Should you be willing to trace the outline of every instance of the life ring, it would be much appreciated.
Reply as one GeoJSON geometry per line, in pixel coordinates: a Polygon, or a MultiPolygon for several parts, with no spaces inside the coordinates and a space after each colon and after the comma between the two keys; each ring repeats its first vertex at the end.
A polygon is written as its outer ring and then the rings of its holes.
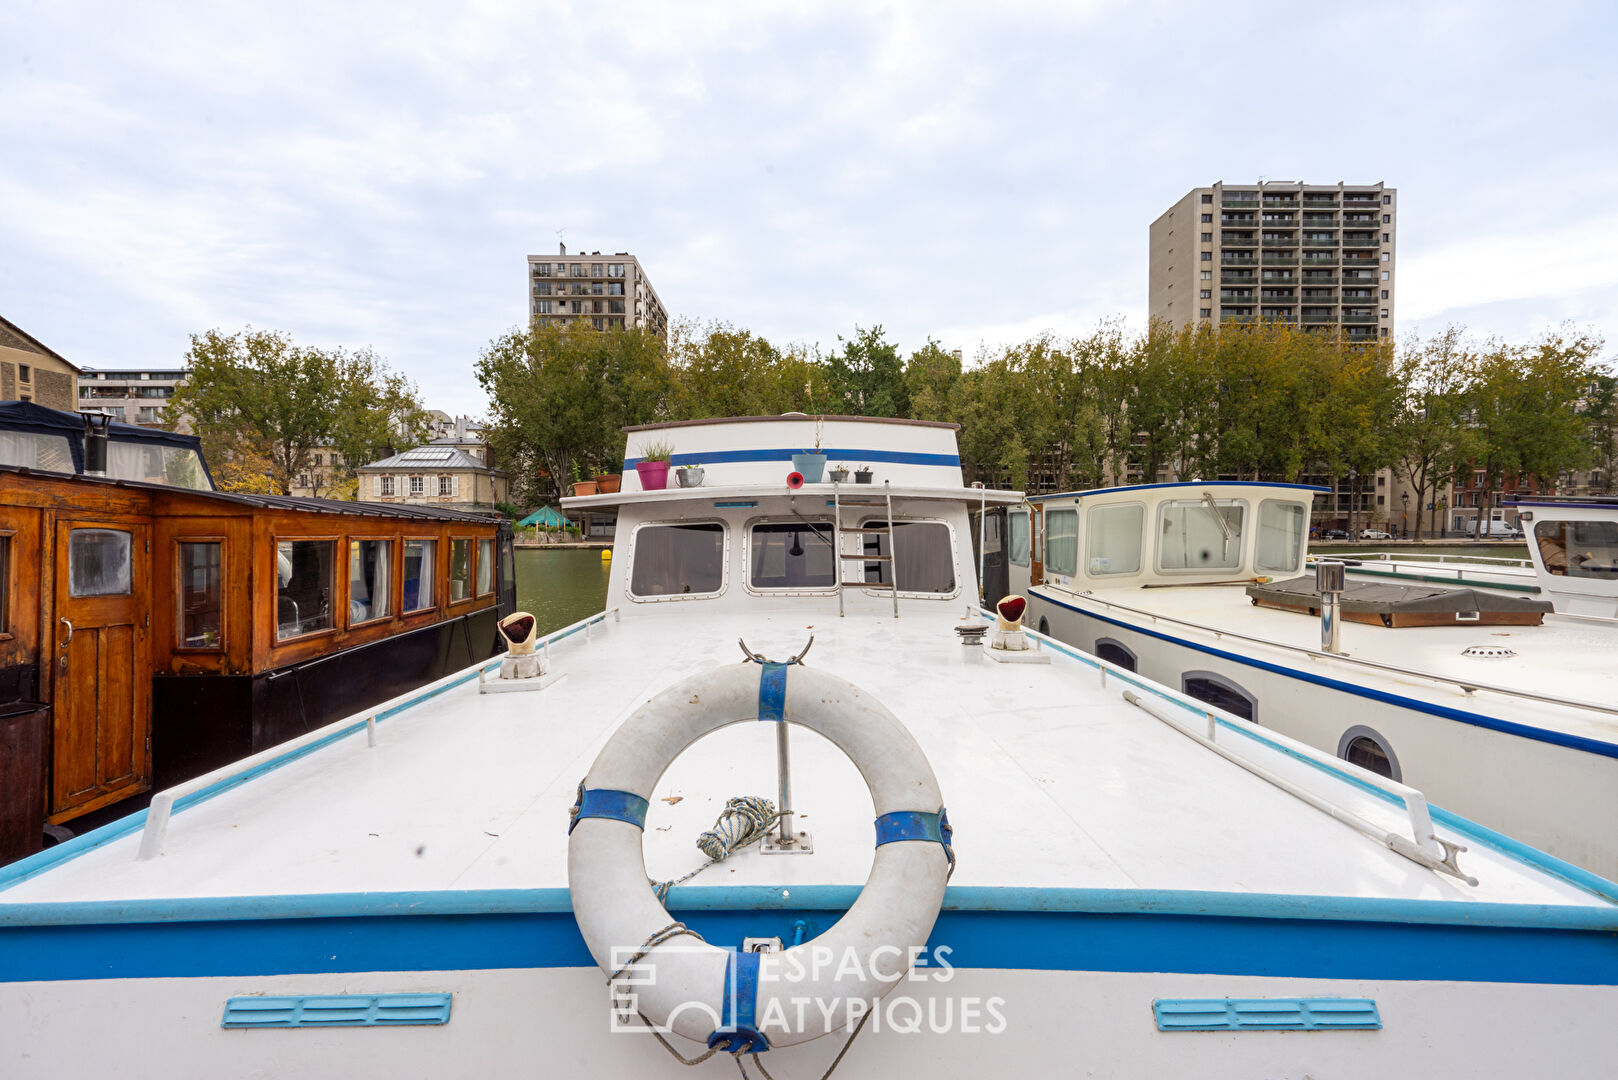
{"type": "Polygon", "coordinates": [[[750,661],[694,675],[659,693],[629,717],[609,739],[586,776],[569,830],[568,880],[575,919],[595,961],[609,977],[674,922],[648,883],[641,844],[646,808],[657,781],[679,754],[698,739],[729,725],[753,719],[801,724],[829,739],[851,759],[867,783],[876,813],[877,849],[870,875],[851,909],[820,937],[778,953],[741,953],[690,937],[672,938],[677,947],[652,947],[638,963],[634,991],[639,1012],[662,1029],[737,1054],[802,1043],[847,1025],[851,999],[874,1003],[898,983],[894,972],[926,946],[954,863],[949,826],[936,779],[920,746],[891,711],[848,681],[816,669],[750,661]],[[858,957],[859,975],[848,965],[817,963],[809,950],[829,948],[835,958],[858,957]],[[806,998],[821,1007],[799,1008],[806,998]]]}

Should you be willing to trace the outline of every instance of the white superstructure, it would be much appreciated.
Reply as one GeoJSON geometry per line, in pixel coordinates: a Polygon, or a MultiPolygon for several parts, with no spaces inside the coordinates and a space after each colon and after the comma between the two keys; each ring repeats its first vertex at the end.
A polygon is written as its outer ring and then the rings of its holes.
{"type": "MultiPolygon", "coordinates": [[[[692,998],[752,1009],[775,1047],[737,1061],[748,1076],[820,1077],[846,1047],[836,1077],[1040,1075],[1498,1077],[1599,1071],[1618,1054],[1618,887],[1428,805],[1423,795],[1035,634],[1050,664],[994,664],[956,628],[982,624],[967,513],[1018,505],[1020,495],[963,487],[950,427],[864,420],[773,418],[630,431],[629,464],[656,440],[706,470],[701,488],[623,492],[569,502],[617,507],[619,524],[606,612],[540,640],[550,682],[536,692],[479,694],[477,668],[174,791],[170,817],[139,815],[0,871],[0,1074],[10,1077],[292,1075],[733,1076],[737,1065],[718,1057],[687,1073],[635,1015],[665,1007],[670,978],[689,979],[692,998]],[[822,1013],[853,1022],[850,1004],[809,1000],[774,1027],[763,1011],[783,985],[821,987],[828,971],[781,973],[787,959],[848,938],[856,926],[883,944],[922,931],[924,950],[853,950],[860,986],[883,981],[860,1026],[803,1039],[822,1013]],[[780,797],[778,766],[790,730],[791,845],[755,842],[660,895],[637,881],[676,882],[705,861],[694,843],[736,796],[780,797]],[[786,486],[792,456],[815,444],[872,469],[872,483],[786,486]],[[613,951],[665,978],[614,1012],[599,954],[613,951]],[[618,926],[644,927],[654,903],[703,939],[609,940],[618,926]],[[671,760],[648,792],[631,790],[671,760]]],[[[667,1038],[688,1059],[707,1052],[688,1017],[667,1038]]]]}

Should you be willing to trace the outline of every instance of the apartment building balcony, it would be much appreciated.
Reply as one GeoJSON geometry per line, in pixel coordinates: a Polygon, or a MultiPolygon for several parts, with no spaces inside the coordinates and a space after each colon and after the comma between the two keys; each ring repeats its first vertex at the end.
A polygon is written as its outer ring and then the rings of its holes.
{"type": "Polygon", "coordinates": [[[1298,200],[1293,196],[1275,196],[1265,195],[1262,200],[1263,206],[1284,209],[1294,208],[1298,206],[1298,200]]]}
{"type": "Polygon", "coordinates": [[[1255,228],[1259,223],[1258,218],[1252,214],[1242,215],[1227,215],[1221,215],[1221,226],[1227,228],[1255,228]]]}
{"type": "Polygon", "coordinates": [[[1255,302],[1255,298],[1251,295],[1229,295],[1221,294],[1220,301],[1222,305],[1250,305],[1255,302]]]}
{"type": "Polygon", "coordinates": [[[1257,260],[1250,254],[1228,253],[1222,253],[1220,259],[1221,265],[1234,266],[1250,266],[1257,265],[1257,260]]]}
{"type": "Polygon", "coordinates": [[[1377,321],[1377,315],[1351,314],[1344,314],[1341,321],[1346,324],[1375,324],[1377,321]]]}
{"type": "Polygon", "coordinates": [[[1312,195],[1306,194],[1303,199],[1302,206],[1307,209],[1312,208],[1335,208],[1339,205],[1335,195],[1312,195]]]}
{"type": "Polygon", "coordinates": [[[1342,293],[1342,298],[1345,303],[1358,302],[1368,304],[1374,303],[1376,299],[1372,290],[1355,290],[1345,288],[1342,293]]]}
{"type": "Polygon", "coordinates": [[[1266,254],[1262,256],[1261,264],[1265,266],[1286,266],[1291,267],[1299,265],[1299,261],[1295,256],[1289,255],[1276,255],[1266,254]]]}
{"type": "Polygon", "coordinates": [[[1261,318],[1267,322],[1274,322],[1297,323],[1297,317],[1294,312],[1278,309],[1265,308],[1261,312],[1261,318]]]}
{"type": "Polygon", "coordinates": [[[1321,274],[1312,276],[1306,273],[1302,280],[1302,284],[1311,286],[1322,285],[1333,285],[1337,283],[1336,276],[1329,274],[1321,274]]]}
{"type": "Polygon", "coordinates": [[[1299,281],[1292,271],[1265,271],[1262,277],[1262,284],[1282,285],[1287,284],[1296,285],[1299,281]]]}
{"type": "Polygon", "coordinates": [[[1262,237],[1262,244],[1266,247],[1296,247],[1298,242],[1296,236],[1283,233],[1275,233],[1265,232],[1262,237]]]}
{"type": "Polygon", "coordinates": [[[1261,303],[1267,307],[1288,308],[1288,309],[1297,307],[1299,301],[1294,297],[1270,297],[1266,296],[1261,298],[1261,303]]]}
{"type": "Polygon", "coordinates": [[[1374,274],[1369,274],[1359,271],[1346,272],[1343,276],[1343,284],[1348,285],[1364,285],[1369,286],[1375,284],[1376,279],[1374,274]]]}
{"type": "Polygon", "coordinates": [[[1350,236],[1345,234],[1342,243],[1345,248],[1373,248],[1379,246],[1380,241],[1375,234],[1363,236],[1350,236]]]}
{"type": "Polygon", "coordinates": [[[1377,227],[1380,223],[1376,217],[1371,215],[1356,215],[1352,216],[1344,214],[1343,225],[1348,228],[1371,229],[1377,227]]]}
{"type": "Polygon", "coordinates": [[[1257,317],[1251,314],[1228,314],[1222,313],[1219,320],[1223,324],[1247,324],[1254,323],[1258,321],[1257,317]]]}
{"type": "Polygon", "coordinates": [[[1345,252],[1342,257],[1344,266],[1355,265],[1375,265],[1378,260],[1375,252],[1345,252]]]}
{"type": "Polygon", "coordinates": [[[1249,208],[1259,208],[1260,200],[1255,196],[1243,196],[1224,194],[1221,200],[1221,207],[1226,208],[1234,208],[1238,209],[1249,208]]]}
{"type": "Polygon", "coordinates": [[[1228,234],[1222,234],[1220,242],[1222,247],[1231,247],[1246,248],[1258,246],[1258,240],[1250,236],[1246,237],[1232,236],[1228,234]]]}
{"type": "Polygon", "coordinates": [[[1301,321],[1306,324],[1317,325],[1335,324],[1338,316],[1329,312],[1306,311],[1301,314],[1301,321]]]}
{"type": "Polygon", "coordinates": [[[1235,285],[1254,284],[1256,279],[1251,272],[1243,273],[1232,273],[1228,272],[1221,274],[1221,284],[1226,285],[1235,285]]]}
{"type": "Polygon", "coordinates": [[[1345,194],[1342,201],[1342,205],[1345,209],[1350,208],[1371,208],[1381,205],[1381,199],[1375,195],[1367,196],[1357,196],[1345,194]]]}
{"type": "Polygon", "coordinates": [[[1302,241],[1303,245],[1307,247],[1334,248],[1338,246],[1339,242],[1336,237],[1317,237],[1305,236],[1302,241]]]}

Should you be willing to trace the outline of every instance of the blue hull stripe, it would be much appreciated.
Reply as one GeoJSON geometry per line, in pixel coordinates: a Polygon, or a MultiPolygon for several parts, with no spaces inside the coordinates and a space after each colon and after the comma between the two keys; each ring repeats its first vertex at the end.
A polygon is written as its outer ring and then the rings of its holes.
{"type": "MultiPolygon", "coordinates": [[[[826,448],[821,451],[831,461],[922,465],[960,468],[960,458],[955,454],[912,452],[849,448],[826,448]]],[[[720,450],[673,454],[670,466],[728,463],[790,462],[794,454],[813,452],[811,448],[720,450]]],[[[625,458],[624,471],[632,470],[644,459],[625,458]]]]}
{"type": "Polygon", "coordinates": [[[1063,602],[1047,595],[1030,592],[1030,596],[1099,621],[1163,641],[1261,670],[1370,700],[1537,741],[1584,751],[1601,756],[1618,758],[1618,744],[1525,725],[1369,688],[1264,661],[1204,645],[1107,616],[1063,602]]]}
{"type": "MultiPolygon", "coordinates": [[[[1088,909],[1082,904],[1018,911],[945,906],[929,940],[933,950],[949,946],[948,963],[959,967],[1057,971],[1158,972],[1318,978],[1594,985],[1618,985],[1618,936],[1612,930],[1471,925],[1463,921],[1412,923],[1323,916],[1319,898],[1284,898],[1308,911],[1299,917],[1088,909]]],[[[565,910],[424,914],[419,911],[339,917],[17,926],[0,931],[0,981],[22,981],[534,968],[594,968],[570,911],[565,910]]],[[[806,939],[825,932],[843,914],[842,907],[792,905],[765,909],[690,908],[680,918],[714,945],[740,947],[745,936],[777,936],[791,941],[797,921],[807,924],[806,939]]],[[[1326,908],[1365,902],[1326,898],[1326,908]]],[[[1456,901],[1453,908],[1486,907],[1456,901]]]]}

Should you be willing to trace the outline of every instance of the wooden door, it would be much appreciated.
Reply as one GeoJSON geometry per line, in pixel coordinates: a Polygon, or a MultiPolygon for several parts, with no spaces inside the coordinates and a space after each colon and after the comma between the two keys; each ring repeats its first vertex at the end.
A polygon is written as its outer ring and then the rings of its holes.
{"type": "Polygon", "coordinates": [[[1043,504],[1030,504],[1030,535],[1029,539],[1030,585],[1039,585],[1043,583],[1043,545],[1044,541],[1043,524],[1043,504]]]}
{"type": "Polygon", "coordinates": [[[47,632],[53,664],[53,736],[51,810],[53,820],[62,821],[146,789],[150,784],[149,708],[151,677],[149,658],[149,539],[146,525],[116,520],[58,520],[55,541],[55,617],[47,632]]]}

